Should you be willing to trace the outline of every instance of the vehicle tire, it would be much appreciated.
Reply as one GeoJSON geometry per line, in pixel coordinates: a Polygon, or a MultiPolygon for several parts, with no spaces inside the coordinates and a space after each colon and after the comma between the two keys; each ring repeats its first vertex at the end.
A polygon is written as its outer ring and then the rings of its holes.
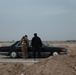
{"type": "Polygon", "coordinates": [[[52,55],[55,56],[60,54],[57,52],[53,52],[52,55]]]}
{"type": "Polygon", "coordinates": [[[11,52],[10,53],[10,57],[13,58],[17,58],[18,57],[18,53],[15,51],[11,52]]]}

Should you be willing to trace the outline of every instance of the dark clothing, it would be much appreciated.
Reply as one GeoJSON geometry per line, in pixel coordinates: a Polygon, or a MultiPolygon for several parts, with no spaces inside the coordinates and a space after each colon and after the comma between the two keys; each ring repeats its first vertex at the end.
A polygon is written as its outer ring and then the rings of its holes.
{"type": "Polygon", "coordinates": [[[42,43],[40,38],[37,36],[32,38],[32,44],[31,42],[32,47],[38,48],[36,47],[42,47],[42,43]]]}
{"type": "Polygon", "coordinates": [[[41,56],[41,50],[40,52],[41,48],[37,48],[33,47],[33,58],[36,58],[36,51],[37,53],[38,58],[42,57],[41,56]]]}
{"type": "Polygon", "coordinates": [[[37,36],[36,36],[32,38],[32,40],[31,44],[33,48],[33,56],[35,59],[36,55],[36,51],[38,54],[39,59],[41,56],[41,51],[40,51],[42,46],[42,42],[40,38],[37,36]]]}

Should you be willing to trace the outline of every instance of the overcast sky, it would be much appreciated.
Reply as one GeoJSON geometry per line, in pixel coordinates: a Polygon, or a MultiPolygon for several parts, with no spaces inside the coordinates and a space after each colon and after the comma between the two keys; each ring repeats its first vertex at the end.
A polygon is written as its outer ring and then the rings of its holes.
{"type": "Polygon", "coordinates": [[[7,41],[16,40],[20,40],[23,35],[27,34],[29,39],[31,39],[32,38],[34,33],[36,32],[41,39],[44,40],[50,40],[48,41],[57,40],[76,40],[76,0],[0,0],[0,41],[7,41]]]}

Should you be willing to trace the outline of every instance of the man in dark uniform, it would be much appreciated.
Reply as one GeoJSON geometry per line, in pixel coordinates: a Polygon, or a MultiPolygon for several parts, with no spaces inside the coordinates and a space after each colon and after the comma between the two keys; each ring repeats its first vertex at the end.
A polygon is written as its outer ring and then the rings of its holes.
{"type": "Polygon", "coordinates": [[[26,35],[22,37],[21,41],[22,47],[22,52],[24,60],[26,58],[28,58],[28,50],[27,52],[29,44],[28,40],[27,35],[26,35]]]}
{"type": "Polygon", "coordinates": [[[37,33],[34,33],[34,37],[32,39],[31,44],[33,48],[33,56],[35,60],[36,56],[36,52],[37,52],[39,59],[41,56],[41,52],[40,52],[42,45],[42,41],[41,40],[37,35],[37,33]]]}

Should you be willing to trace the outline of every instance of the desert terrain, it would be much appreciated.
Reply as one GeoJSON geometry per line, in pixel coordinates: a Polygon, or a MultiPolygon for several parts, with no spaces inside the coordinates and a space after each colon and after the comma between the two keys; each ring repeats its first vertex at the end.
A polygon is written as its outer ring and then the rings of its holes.
{"type": "MultiPolygon", "coordinates": [[[[48,42],[47,41],[48,45],[53,46],[59,46],[66,47],[68,51],[67,55],[63,55],[53,56],[47,57],[49,58],[41,59],[40,61],[31,63],[29,65],[29,61],[28,63],[24,62],[1,62],[0,65],[0,75],[76,75],[76,42],[71,42],[73,41],[69,42],[59,41],[55,41],[53,42],[48,42]]],[[[3,46],[6,44],[2,44],[0,43],[1,46],[3,46]]]]}

